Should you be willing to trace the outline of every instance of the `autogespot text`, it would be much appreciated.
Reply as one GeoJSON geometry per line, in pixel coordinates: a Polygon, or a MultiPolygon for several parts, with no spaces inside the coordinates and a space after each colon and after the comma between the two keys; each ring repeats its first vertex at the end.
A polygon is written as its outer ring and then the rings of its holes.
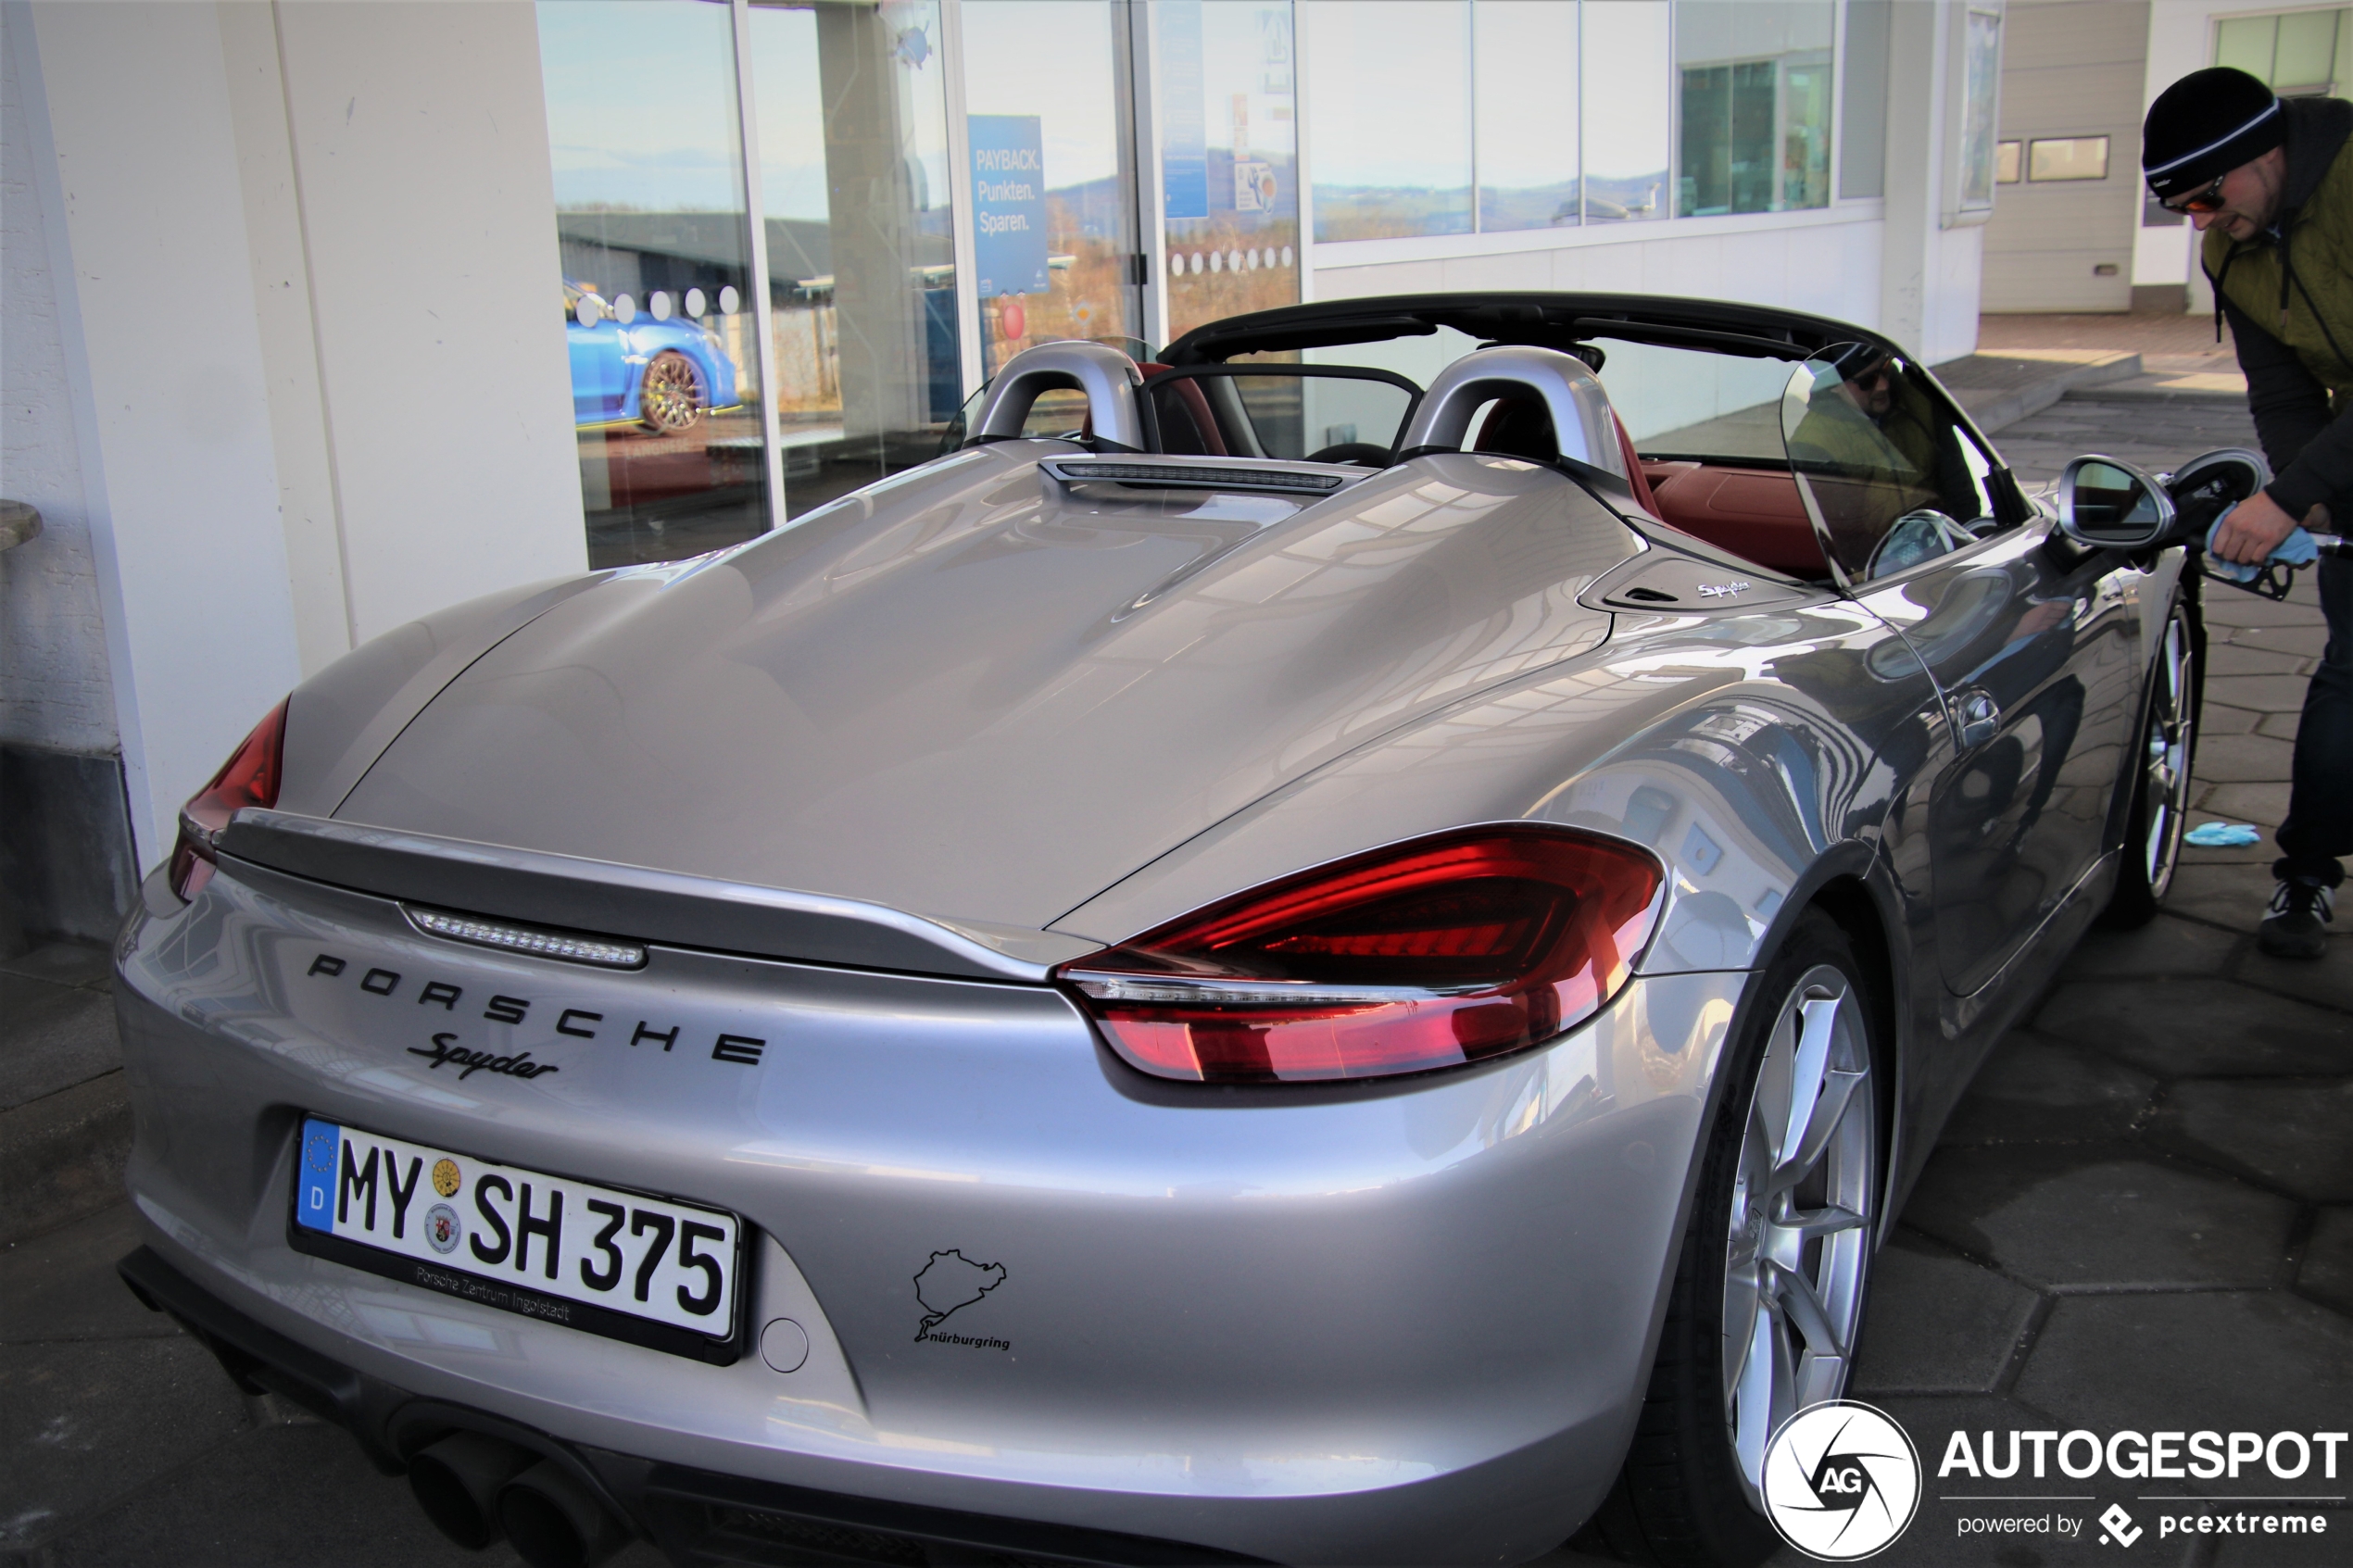
{"type": "MultiPolygon", "coordinates": [[[[2112,1501],[2092,1517],[2062,1509],[1979,1512],[1975,1505],[2036,1501],[2033,1496],[1949,1494],[1939,1500],[1970,1510],[1955,1518],[1959,1537],[2035,1537],[2075,1542],[2095,1526],[2098,1545],[2129,1548],[2152,1533],[2160,1540],[2179,1536],[2316,1536],[2329,1533],[2330,1517],[2311,1510],[2314,1502],[2342,1502],[2341,1494],[2312,1491],[2315,1485],[2336,1480],[2347,1432],[2119,1431],[2105,1435],[2088,1431],[1985,1431],[1951,1433],[1936,1474],[1946,1483],[2024,1481],[2063,1476],[2079,1484],[2098,1477],[2134,1482],[2189,1480],[2236,1482],[2263,1490],[2270,1482],[2300,1482],[2279,1498],[2134,1495],[2112,1501]]],[[[2047,1499],[2098,1504],[2101,1499],[2088,1495],[2047,1499]]]]}
{"type": "Polygon", "coordinates": [[[2304,1478],[2319,1463],[2319,1478],[2334,1480],[2347,1432],[2274,1433],[2194,1431],[2116,1432],[2106,1436],[2081,1429],[2070,1431],[1981,1432],[1974,1446],[1969,1431],[1953,1432],[1936,1474],[1940,1480],[1957,1475],[1998,1479],[2019,1476],[2025,1463],[2032,1478],[2045,1478],[2051,1462],[2067,1477],[2082,1480],[2104,1474],[2116,1479],[2240,1479],[2244,1472],[2254,1475],[2258,1464],[2274,1479],[2304,1478]]]}

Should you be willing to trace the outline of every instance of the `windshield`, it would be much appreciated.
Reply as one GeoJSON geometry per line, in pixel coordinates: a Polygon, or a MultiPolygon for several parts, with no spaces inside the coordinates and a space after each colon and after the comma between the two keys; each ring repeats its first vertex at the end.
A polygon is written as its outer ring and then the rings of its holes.
{"type": "Polygon", "coordinates": [[[1837,345],[1789,372],[1779,417],[1789,461],[1827,551],[1851,582],[1884,576],[1965,546],[2000,525],[1989,459],[1918,372],[1898,358],[1866,344],[1837,345]]]}
{"type": "Polygon", "coordinates": [[[1146,383],[1160,433],[1160,450],[1174,454],[1261,458],[1385,465],[1418,395],[1419,388],[1406,379],[1385,371],[1260,363],[1239,366],[1189,367],[1157,375],[1146,383]]]}
{"type": "Polygon", "coordinates": [[[1780,401],[1790,375],[1787,360],[1619,340],[1600,339],[1605,359],[1597,373],[1641,455],[1645,458],[1758,464],[1779,469],[1786,460],[1780,421],[1780,401]]]}

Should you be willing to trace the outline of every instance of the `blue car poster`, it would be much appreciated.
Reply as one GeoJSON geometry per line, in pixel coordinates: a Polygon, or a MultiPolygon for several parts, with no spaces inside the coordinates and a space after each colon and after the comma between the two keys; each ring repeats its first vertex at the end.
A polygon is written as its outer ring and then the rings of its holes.
{"type": "Polygon", "coordinates": [[[975,259],[979,297],[1042,293],[1049,288],[1047,223],[1043,188],[1041,119],[1038,116],[973,116],[967,119],[975,181],[975,259]]]}

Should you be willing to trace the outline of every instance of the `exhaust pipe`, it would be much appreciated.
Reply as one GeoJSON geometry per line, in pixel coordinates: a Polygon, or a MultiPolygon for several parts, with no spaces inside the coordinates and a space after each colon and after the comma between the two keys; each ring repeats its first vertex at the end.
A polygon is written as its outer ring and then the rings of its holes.
{"type": "Polygon", "coordinates": [[[410,1459],[408,1471],[413,1496],[432,1523],[459,1546],[476,1550],[495,1543],[501,1536],[497,1498],[511,1478],[538,1461],[535,1453],[483,1434],[461,1431],[440,1439],[410,1459]]]}
{"type": "Polygon", "coordinates": [[[529,1568],[594,1568],[623,1546],[629,1533],[598,1499],[557,1463],[545,1460],[514,1476],[497,1495],[497,1518],[514,1549],[529,1568]]]}

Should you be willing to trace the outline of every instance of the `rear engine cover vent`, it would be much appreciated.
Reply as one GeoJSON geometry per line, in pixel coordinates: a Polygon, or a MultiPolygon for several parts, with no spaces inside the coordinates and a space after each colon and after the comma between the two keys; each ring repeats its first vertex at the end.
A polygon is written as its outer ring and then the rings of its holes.
{"type": "Polygon", "coordinates": [[[1310,495],[1332,493],[1360,475],[1342,475],[1302,464],[1297,467],[1247,466],[1155,461],[1065,459],[1046,461],[1042,467],[1066,483],[1110,483],[1137,487],[1165,488],[1244,489],[1310,495]]]}

